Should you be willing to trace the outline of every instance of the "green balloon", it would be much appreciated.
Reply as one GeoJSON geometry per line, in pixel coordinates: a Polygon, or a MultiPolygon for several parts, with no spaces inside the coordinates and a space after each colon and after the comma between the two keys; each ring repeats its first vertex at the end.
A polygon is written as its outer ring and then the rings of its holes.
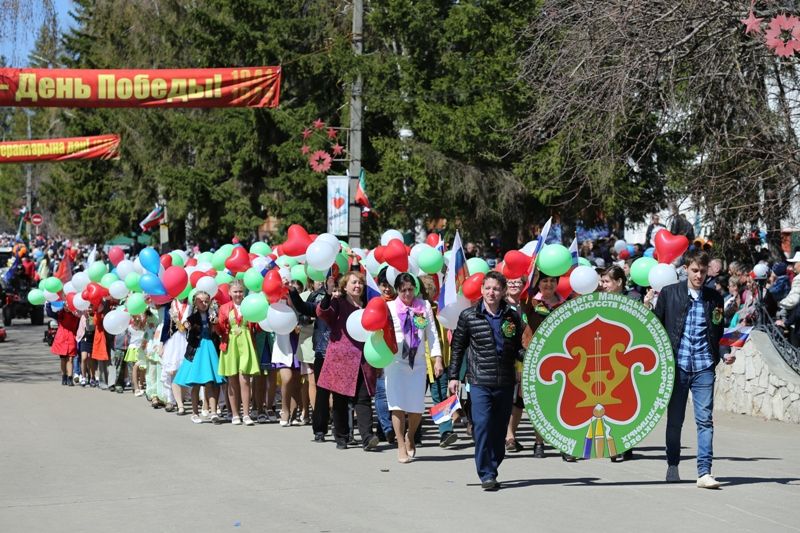
{"type": "Polygon", "coordinates": [[[291,267],[291,278],[293,281],[297,281],[303,284],[303,287],[306,287],[308,283],[308,280],[305,268],[305,266],[298,264],[291,267]]]}
{"type": "Polygon", "coordinates": [[[249,251],[260,256],[264,256],[268,255],[272,253],[271,247],[266,243],[261,241],[257,241],[252,244],[249,251]]]}
{"type": "Polygon", "coordinates": [[[44,289],[52,293],[58,293],[63,289],[63,285],[60,279],[55,277],[49,277],[44,280],[44,289]]]}
{"type": "Polygon", "coordinates": [[[218,285],[230,283],[234,278],[224,270],[218,272],[215,279],[218,285]]]}
{"type": "Polygon", "coordinates": [[[250,322],[259,322],[265,319],[267,315],[268,307],[266,296],[263,293],[259,292],[250,294],[243,299],[241,306],[241,314],[244,319],[250,322]]]}
{"type": "Polygon", "coordinates": [[[298,262],[295,258],[284,255],[277,258],[276,263],[279,267],[286,267],[290,268],[298,264],[298,262]]]}
{"type": "Polygon", "coordinates": [[[177,298],[179,300],[184,300],[189,297],[190,294],[193,289],[191,283],[187,282],[185,289],[181,292],[177,298]]]}
{"type": "Polygon", "coordinates": [[[174,251],[169,254],[172,259],[172,265],[175,266],[184,266],[184,260],[182,255],[175,251],[174,251]]]}
{"type": "Polygon", "coordinates": [[[96,282],[100,282],[104,275],[105,275],[109,272],[105,263],[101,261],[95,261],[88,267],[87,273],[91,281],[96,282]]]}
{"type": "Polygon", "coordinates": [[[587,259],[583,257],[579,257],[578,260],[579,265],[582,266],[592,266],[590,261],[587,259]]]}
{"type": "Polygon", "coordinates": [[[237,272],[234,277],[237,279],[239,279],[243,280],[244,278],[244,272],[237,272]]]}
{"type": "Polygon", "coordinates": [[[221,271],[225,269],[225,262],[229,255],[230,254],[226,254],[226,250],[223,248],[221,248],[215,252],[212,257],[211,263],[214,269],[218,271],[221,271]]]}
{"type": "Polygon", "coordinates": [[[444,252],[443,257],[446,263],[447,263],[448,265],[452,255],[452,250],[448,250],[444,252]]]}
{"type": "Polygon", "coordinates": [[[112,285],[111,284],[119,279],[117,275],[112,273],[109,273],[104,275],[101,279],[100,283],[102,287],[108,288],[112,285]]]}
{"type": "Polygon", "coordinates": [[[262,286],[263,281],[263,277],[258,269],[252,267],[244,273],[243,281],[248,290],[255,292],[260,291],[262,286]]]}
{"type": "MultiPolygon", "coordinates": [[[[33,289],[28,292],[27,298],[29,302],[33,305],[42,305],[45,303],[46,299],[43,291],[39,289],[33,289]]],[[[50,292],[55,292],[54,290],[50,292]]]]}
{"type": "Polygon", "coordinates": [[[417,258],[420,269],[429,274],[433,274],[441,271],[444,265],[444,258],[442,253],[431,247],[432,248],[426,248],[421,252],[417,258]]]}
{"type": "Polygon", "coordinates": [[[209,252],[202,252],[197,258],[198,264],[201,263],[207,263],[213,266],[213,253],[209,252]]]}
{"type": "Polygon", "coordinates": [[[351,250],[349,243],[341,240],[339,242],[341,247],[341,251],[345,252],[346,254],[350,252],[351,250]]]}
{"type": "Polygon", "coordinates": [[[648,277],[651,269],[659,263],[654,258],[646,257],[641,257],[633,262],[631,265],[630,270],[631,279],[638,285],[642,287],[649,287],[650,283],[648,277]]]}
{"type": "Polygon", "coordinates": [[[394,355],[386,343],[383,336],[383,331],[380,330],[373,333],[368,337],[364,347],[364,356],[367,362],[372,366],[379,369],[384,368],[393,362],[394,355]]]}
{"type": "Polygon", "coordinates": [[[128,296],[126,303],[126,308],[129,314],[133,315],[137,315],[143,313],[147,308],[147,304],[144,295],[141,293],[133,293],[128,296]]]}
{"type": "Polygon", "coordinates": [[[560,244],[550,244],[544,246],[540,252],[536,260],[539,270],[547,276],[556,277],[563,275],[569,270],[572,264],[572,258],[568,248],[560,244]]]}
{"type": "Polygon", "coordinates": [[[140,274],[135,272],[131,272],[126,276],[125,280],[126,287],[131,291],[141,292],[141,288],[139,284],[140,274]]]}
{"type": "Polygon", "coordinates": [[[335,256],[335,262],[339,268],[339,272],[342,274],[346,273],[349,269],[349,263],[346,255],[340,252],[335,256]]]}
{"type": "Polygon", "coordinates": [[[44,291],[45,289],[45,279],[41,279],[43,280],[40,280],[37,286],[38,289],[44,291]]]}
{"type": "Polygon", "coordinates": [[[311,280],[320,282],[325,281],[327,272],[318,270],[306,264],[305,270],[306,274],[311,280]]]}
{"type": "Polygon", "coordinates": [[[470,276],[478,273],[482,273],[486,274],[489,272],[490,268],[488,264],[483,258],[474,257],[467,260],[467,266],[468,272],[470,276]]]}

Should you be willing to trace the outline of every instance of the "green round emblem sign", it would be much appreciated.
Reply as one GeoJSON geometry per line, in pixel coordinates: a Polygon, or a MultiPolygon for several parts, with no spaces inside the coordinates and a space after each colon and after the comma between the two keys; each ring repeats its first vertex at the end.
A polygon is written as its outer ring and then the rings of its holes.
{"type": "Polygon", "coordinates": [[[611,457],[635,446],[653,429],[667,408],[674,382],[674,362],[669,338],[659,320],[640,303],[621,294],[593,293],[567,302],[552,312],[536,331],[526,353],[522,383],[525,406],[533,425],[546,441],[564,453],[581,458],[611,457]]]}

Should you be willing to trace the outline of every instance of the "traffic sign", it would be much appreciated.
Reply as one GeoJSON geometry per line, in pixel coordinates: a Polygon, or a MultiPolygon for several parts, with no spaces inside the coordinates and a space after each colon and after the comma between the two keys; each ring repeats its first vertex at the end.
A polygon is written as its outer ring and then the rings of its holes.
{"type": "Polygon", "coordinates": [[[43,223],[43,219],[42,215],[38,214],[33,214],[31,217],[31,222],[34,226],[38,226],[42,224],[43,223]]]}

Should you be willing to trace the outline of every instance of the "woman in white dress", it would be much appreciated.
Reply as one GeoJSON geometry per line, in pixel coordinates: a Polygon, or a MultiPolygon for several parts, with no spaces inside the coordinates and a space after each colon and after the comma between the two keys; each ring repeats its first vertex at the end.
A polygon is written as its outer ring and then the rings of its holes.
{"type": "Polygon", "coordinates": [[[431,307],[427,301],[417,296],[417,282],[413,276],[403,272],[395,279],[395,287],[398,297],[388,304],[394,327],[398,350],[392,363],[384,370],[386,378],[386,394],[398,446],[398,462],[409,463],[415,456],[414,436],[420,424],[424,406],[427,373],[426,352],[426,343],[429,348],[434,365],[434,373],[439,376],[443,371],[442,355],[431,307]],[[406,435],[406,416],[408,420],[408,432],[406,435]]]}
{"type": "Polygon", "coordinates": [[[161,378],[167,399],[166,412],[172,412],[177,408],[178,415],[185,415],[186,411],[183,404],[183,388],[173,381],[183,361],[187,346],[186,333],[186,321],[193,311],[188,301],[180,302],[174,299],[169,306],[164,308],[164,323],[160,340],[163,344],[162,367],[162,373],[161,378]]]}

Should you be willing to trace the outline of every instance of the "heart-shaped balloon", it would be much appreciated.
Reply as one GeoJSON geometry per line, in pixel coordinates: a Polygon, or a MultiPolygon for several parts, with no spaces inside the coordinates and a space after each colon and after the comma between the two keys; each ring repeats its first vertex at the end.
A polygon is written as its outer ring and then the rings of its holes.
{"type": "Polygon", "coordinates": [[[281,245],[282,254],[294,257],[304,255],[308,247],[312,241],[311,237],[303,227],[297,224],[293,224],[288,229],[288,237],[285,243],[281,245]]]}
{"type": "Polygon", "coordinates": [[[181,294],[185,289],[188,281],[188,277],[184,268],[179,266],[171,266],[165,270],[161,280],[167,292],[167,294],[174,298],[181,294]]]}
{"type": "Polygon", "coordinates": [[[164,269],[166,269],[172,266],[172,256],[168,254],[163,254],[160,258],[160,262],[164,269]]]}
{"type": "Polygon", "coordinates": [[[677,258],[681,256],[688,248],[689,242],[686,236],[682,235],[674,235],[665,229],[661,229],[653,238],[658,258],[658,263],[671,264],[677,258]]]}
{"type": "Polygon", "coordinates": [[[462,294],[471,301],[475,301],[481,298],[481,290],[485,275],[483,272],[478,272],[468,277],[462,284],[462,294]]]}
{"type": "Polygon", "coordinates": [[[362,327],[366,330],[372,332],[381,330],[388,321],[389,312],[386,303],[382,298],[376,297],[377,298],[372,298],[364,309],[361,320],[362,327]]]}
{"type": "Polygon", "coordinates": [[[528,273],[531,266],[531,257],[517,250],[511,250],[505,254],[503,261],[504,261],[504,275],[509,279],[514,279],[519,278],[528,273]]]}
{"type": "Polygon", "coordinates": [[[196,266],[198,263],[197,259],[193,257],[186,261],[185,265],[183,266],[188,267],[196,266]]]}
{"type": "Polygon", "coordinates": [[[391,266],[395,268],[400,272],[408,272],[408,252],[403,242],[398,239],[392,239],[385,247],[383,255],[385,261],[391,266]]]}
{"type": "Polygon", "coordinates": [[[559,281],[557,286],[556,291],[563,299],[567,299],[573,292],[570,281],[570,275],[575,267],[572,267],[567,273],[559,278],[559,281]]]}
{"type": "Polygon", "coordinates": [[[386,247],[379,245],[374,250],[373,254],[375,259],[378,263],[379,265],[385,262],[385,259],[384,254],[386,250],[386,247]]]}
{"type": "Polygon", "coordinates": [[[246,249],[241,246],[236,246],[229,257],[224,262],[226,268],[235,274],[240,272],[244,272],[251,267],[250,257],[246,249]]]}
{"type": "Polygon", "coordinates": [[[189,279],[192,286],[192,287],[196,287],[197,286],[197,282],[203,277],[209,275],[205,272],[199,271],[195,271],[190,275],[189,279]]]}
{"type": "Polygon", "coordinates": [[[271,304],[278,302],[283,297],[285,288],[284,283],[277,268],[273,268],[267,272],[262,283],[262,289],[271,304]]]}
{"type": "Polygon", "coordinates": [[[218,286],[218,290],[214,298],[220,306],[231,301],[229,294],[229,284],[225,283],[218,286]]]}

